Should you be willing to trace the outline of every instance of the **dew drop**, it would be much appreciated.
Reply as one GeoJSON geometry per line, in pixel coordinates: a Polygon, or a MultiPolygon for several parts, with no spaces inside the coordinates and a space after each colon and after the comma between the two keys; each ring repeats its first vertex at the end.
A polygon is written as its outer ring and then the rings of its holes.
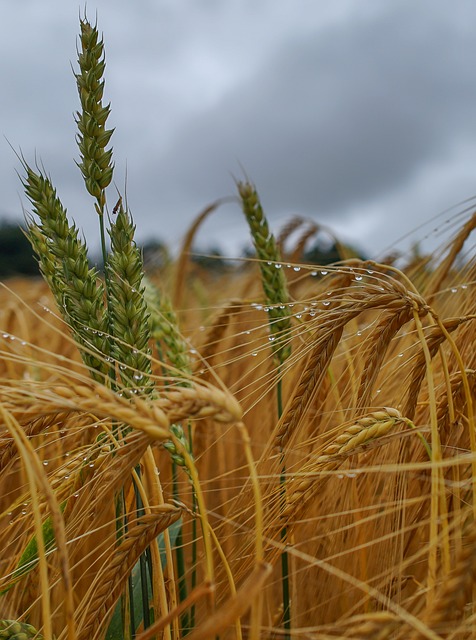
{"type": "Polygon", "coordinates": [[[297,267],[293,267],[293,269],[295,272],[299,272],[301,269],[301,267],[295,266],[297,267]]]}
{"type": "Polygon", "coordinates": [[[256,357],[258,355],[257,352],[253,352],[250,354],[254,357],[256,357]]]}
{"type": "Polygon", "coordinates": [[[359,275],[360,276],[355,276],[355,280],[357,281],[361,281],[363,278],[363,277],[359,275]]]}
{"type": "Polygon", "coordinates": [[[48,461],[46,460],[44,461],[43,462],[43,466],[48,466],[48,461]]]}
{"type": "Polygon", "coordinates": [[[362,334],[362,332],[361,331],[357,331],[356,334],[357,336],[361,336],[362,334]]]}
{"type": "Polygon", "coordinates": [[[403,353],[399,353],[398,356],[399,358],[403,357],[404,354],[403,353]]]}
{"type": "Polygon", "coordinates": [[[460,287],[465,290],[466,288],[467,290],[467,284],[466,286],[465,284],[460,287]]]}
{"type": "Polygon", "coordinates": [[[27,511],[26,513],[26,510],[22,510],[21,513],[22,515],[26,515],[27,511]]]}
{"type": "Polygon", "coordinates": [[[452,287],[454,288],[451,288],[451,292],[453,293],[457,293],[458,289],[456,287],[452,287]]]}
{"type": "Polygon", "coordinates": [[[95,467],[94,466],[94,463],[92,462],[87,465],[91,468],[95,467]]]}
{"type": "Polygon", "coordinates": [[[309,274],[313,277],[316,277],[318,275],[317,271],[313,271],[309,274]]]}
{"type": "Polygon", "coordinates": [[[274,265],[276,269],[281,269],[282,267],[282,265],[278,263],[277,263],[274,265]]]}
{"type": "Polygon", "coordinates": [[[330,301],[328,299],[327,301],[323,301],[322,303],[324,306],[328,306],[330,305],[330,301]]]}
{"type": "Polygon", "coordinates": [[[275,341],[276,337],[275,339],[275,336],[270,336],[269,335],[268,340],[271,342],[275,341]]]}
{"type": "Polygon", "coordinates": [[[326,270],[321,270],[320,274],[321,272],[321,276],[322,275],[324,276],[328,274],[328,271],[326,270]]]}
{"type": "Polygon", "coordinates": [[[294,316],[298,319],[301,319],[302,318],[302,314],[296,314],[296,316],[294,316]]]}

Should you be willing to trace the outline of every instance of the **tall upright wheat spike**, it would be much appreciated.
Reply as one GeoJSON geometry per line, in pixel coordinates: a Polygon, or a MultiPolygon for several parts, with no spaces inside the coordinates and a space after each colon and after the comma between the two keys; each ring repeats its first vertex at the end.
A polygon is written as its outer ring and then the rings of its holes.
{"type": "Polygon", "coordinates": [[[242,207],[250,229],[257,255],[260,261],[260,267],[262,278],[262,284],[266,299],[272,342],[272,348],[280,365],[290,356],[291,348],[289,343],[291,322],[288,304],[289,300],[286,281],[282,268],[281,257],[274,237],[270,230],[255,187],[247,182],[238,182],[238,191],[242,201],[242,207]]]}
{"type": "Polygon", "coordinates": [[[82,110],[77,112],[77,123],[79,131],[77,138],[82,160],[79,164],[88,192],[97,199],[97,210],[99,214],[103,214],[105,203],[105,188],[111,183],[114,167],[112,161],[112,149],[105,150],[115,129],[106,129],[106,122],[110,112],[110,105],[103,105],[104,80],[102,78],[105,68],[103,39],[99,40],[98,29],[85,19],[80,21],[81,31],[80,41],[81,47],[78,58],[80,73],[76,74],[76,78],[82,110]]]}

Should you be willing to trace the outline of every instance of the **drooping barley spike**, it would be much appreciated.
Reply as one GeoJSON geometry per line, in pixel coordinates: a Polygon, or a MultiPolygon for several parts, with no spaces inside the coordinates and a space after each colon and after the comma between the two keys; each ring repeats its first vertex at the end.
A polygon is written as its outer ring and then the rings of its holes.
{"type": "Polygon", "coordinates": [[[110,618],[113,607],[121,592],[127,579],[138,559],[148,546],[157,536],[180,518],[181,514],[180,508],[173,505],[164,504],[156,508],[149,514],[145,514],[130,528],[120,544],[114,551],[114,555],[106,561],[103,570],[98,572],[95,578],[94,587],[78,608],[79,627],[78,640],[88,640],[94,637],[98,637],[97,630],[110,618]]]}
{"type": "Polygon", "coordinates": [[[103,106],[102,102],[104,87],[103,73],[105,69],[104,50],[103,40],[99,36],[96,26],[92,26],[86,19],[80,21],[81,32],[80,41],[81,49],[78,53],[79,73],[75,74],[82,110],[76,114],[76,120],[79,131],[77,140],[81,156],[81,160],[78,165],[81,170],[88,192],[97,199],[96,209],[99,215],[103,215],[105,203],[104,189],[111,183],[114,167],[112,160],[112,149],[105,150],[115,129],[106,129],[106,122],[110,112],[110,104],[103,106]]]}
{"type": "Polygon", "coordinates": [[[314,458],[309,466],[309,474],[304,467],[299,478],[295,479],[289,483],[287,504],[280,514],[280,518],[287,522],[295,522],[298,516],[307,506],[307,502],[315,495],[320,487],[320,483],[327,481],[328,476],[315,475],[323,471],[331,471],[340,467],[344,460],[364,446],[385,436],[397,425],[403,425],[408,426],[408,422],[401,415],[399,411],[393,408],[383,408],[360,418],[350,425],[327,445],[318,457],[314,458]]]}
{"type": "Polygon", "coordinates": [[[89,267],[86,244],[80,239],[78,230],[75,225],[69,223],[66,212],[49,178],[33,170],[23,161],[26,176],[22,181],[27,196],[33,207],[33,213],[39,217],[39,223],[31,219],[28,231],[28,237],[37,256],[41,270],[50,287],[61,312],[80,348],[83,360],[90,369],[94,378],[104,380],[108,368],[104,358],[107,354],[108,348],[103,286],[100,281],[96,269],[89,267]]]}
{"type": "Polygon", "coordinates": [[[273,338],[273,350],[278,363],[282,364],[290,355],[291,349],[289,341],[291,326],[290,312],[288,307],[289,297],[286,281],[282,268],[280,254],[274,237],[271,233],[256,190],[254,186],[247,182],[238,182],[238,191],[242,201],[242,208],[248,223],[257,255],[260,260],[260,267],[262,279],[262,284],[269,312],[271,337],[273,338]]]}
{"type": "Polygon", "coordinates": [[[111,347],[111,356],[117,361],[121,380],[125,387],[139,388],[143,391],[152,391],[150,352],[149,346],[150,334],[149,314],[144,296],[142,255],[134,240],[135,227],[129,214],[121,204],[115,221],[110,227],[111,248],[106,265],[109,286],[108,293],[111,332],[113,336],[111,347]]]}

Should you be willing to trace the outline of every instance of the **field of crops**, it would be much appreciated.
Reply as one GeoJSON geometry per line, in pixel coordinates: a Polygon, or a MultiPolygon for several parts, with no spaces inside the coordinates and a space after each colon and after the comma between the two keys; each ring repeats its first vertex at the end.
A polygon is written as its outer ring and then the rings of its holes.
{"type": "Polygon", "coordinates": [[[98,217],[105,267],[103,274],[90,266],[81,233],[68,219],[49,177],[23,160],[23,186],[32,208],[28,234],[45,279],[8,280],[0,289],[0,638],[57,640],[259,638],[459,639],[476,637],[476,439],[474,405],[476,374],[474,342],[476,313],[475,266],[465,243],[476,225],[476,215],[469,210],[453,241],[436,256],[418,258],[401,267],[349,257],[342,248],[342,261],[330,266],[305,265],[302,258],[307,241],[319,230],[296,218],[274,239],[255,188],[248,180],[237,184],[237,194],[257,255],[221,271],[197,269],[188,255],[195,231],[214,208],[207,209],[189,232],[177,261],[145,274],[128,208],[119,200],[110,216],[105,192],[114,175],[107,106],[102,105],[103,44],[86,19],[81,22],[78,85],[82,110],[77,114],[80,167],[98,217]]]}

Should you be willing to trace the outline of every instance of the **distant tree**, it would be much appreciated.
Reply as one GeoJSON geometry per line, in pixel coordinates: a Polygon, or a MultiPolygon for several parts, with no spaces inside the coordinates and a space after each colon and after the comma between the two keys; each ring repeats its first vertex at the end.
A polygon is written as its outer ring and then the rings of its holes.
{"type": "Polygon", "coordinates": [[[307,251],[305,252],[303,261],[312,264],[327,265],[343,260],[342,249],[344,249],[346,257],[353,257],[365,260],[366,258],[358,251],[353,248],[346,245],[340,248],[340,250],[335,241],[324,244],[317,242],[307,251]]]}
{"type": "Polygon", "coordinates": [[[159,240],[150,240],[141,245],[142,253],[145,267],[149,269],[160,268],[164,267],[170,262],[171,258],[166,244],[159,240]]]}
{"type": "Polygon", "coordinates": [[[220,249],[216,247],[213,247],[206,250],[200,250],[192,249],[191,262],[209,271],[222,272],[227,266],[227,264],[220,249]]]}
{"type": "Polygon", "coordinates": [[[0,277],[7,277],[17,275],[25,275],[30,276],[39,275],[39,268],[36,260],[34,257],[32,248],[24,233],[24,229],[21,225],[6,221],[0,221],[0,277]]]}

